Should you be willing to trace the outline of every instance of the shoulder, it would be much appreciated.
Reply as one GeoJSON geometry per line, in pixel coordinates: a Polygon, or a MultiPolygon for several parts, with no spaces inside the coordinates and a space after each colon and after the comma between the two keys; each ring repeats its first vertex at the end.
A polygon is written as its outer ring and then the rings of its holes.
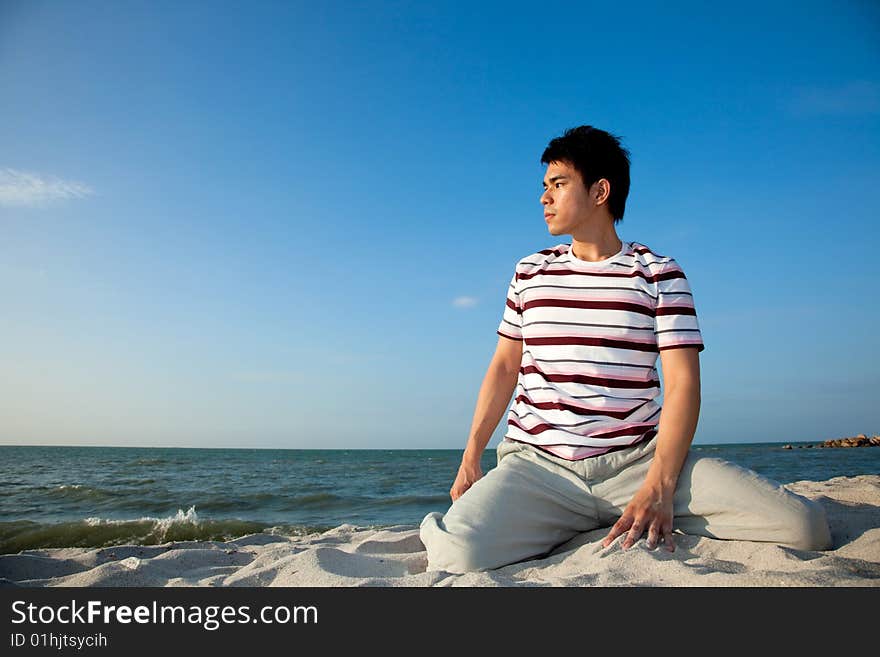
{"type": "Polygon", "coordinates": [[[516,266],[516,273],[518,278],[521,275],[531,275],[545,268],[550,264],[555,262],[568,251],[570,245],[566,243],[562,243],[554,246],[546,248],[528,255],[518,260],[516,266]]]}
{"type": "Polygon", "coordinates": [[[674,257],[661,254],[653,250],[645,244],[638,242],[632,242],[631,247],[634,257],[635,266],[643,271],[647,277],[655,282],[670,275],[685,277],[681,267],[674,257]]]}
{"type": "Polygon", "coordinates": [[[676,261],[672,257],[658,253],[645,244],[638,242],[631,242],[631,249],[636,263],[645,267],[656,268],[676,261]]]}

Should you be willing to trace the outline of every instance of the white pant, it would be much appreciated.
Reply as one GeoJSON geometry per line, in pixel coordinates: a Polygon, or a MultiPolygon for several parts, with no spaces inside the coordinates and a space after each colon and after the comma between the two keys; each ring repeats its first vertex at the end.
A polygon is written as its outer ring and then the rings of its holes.
{"type": "MultiPolygon", "coordinates": [[[[498,464],[454,502],[445,514],[430,512],[420,524],[420,537],[427,550],[428,570],[441,570],[453,573],[491,569],[544,555],[578,534],[615,523],[644,480],[653,458],[656,440],[607,454],[576,461],[567,461],[525,443],[504,440],[497,448],[498,464]]],[[[691,450],[680,473],[674,497],[674,530],[713,538],[771,542],[807,550],[824,550],[831,546],[830,532],[822,506],[787,490],[778,483],[720,458],[699,457],[691,450]]]]}

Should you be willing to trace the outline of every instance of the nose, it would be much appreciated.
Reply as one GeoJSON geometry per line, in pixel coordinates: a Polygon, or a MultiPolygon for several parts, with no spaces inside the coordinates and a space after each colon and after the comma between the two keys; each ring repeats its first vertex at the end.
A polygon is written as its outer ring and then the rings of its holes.
{"type": "Polygon", "coordinates": [[[540,203],[543,205],[548,205],[552,200],[550,196],[550,190],[548,187],[542,194],[540,198],[540,203]]]}

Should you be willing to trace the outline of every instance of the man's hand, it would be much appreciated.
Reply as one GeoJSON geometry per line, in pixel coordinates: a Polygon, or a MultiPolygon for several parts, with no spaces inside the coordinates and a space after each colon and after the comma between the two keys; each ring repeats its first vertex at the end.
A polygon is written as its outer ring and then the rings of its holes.
{"type": "Polygon", "coordinates": [[[453,503],[477,481],[483,476],[481,468],[478,460],[473,461],[463,460],[456,477],[450,492],[453,503]]]}
{"type": "Polygon", "coordinates": [[[640,538],[646,529],[648,533],[647,544],[649,549],[654,549],[662,538],[668,551],[673,552],[675,548],[672,535],[673,525],[673,498],[674,490],[665,490],[660,486],[646,481],[633,497],[620,517],[602,543],[603,547],[607,547],[619,536],[628,532],[622,544],[623,549],[628,549],[640,538]]]}

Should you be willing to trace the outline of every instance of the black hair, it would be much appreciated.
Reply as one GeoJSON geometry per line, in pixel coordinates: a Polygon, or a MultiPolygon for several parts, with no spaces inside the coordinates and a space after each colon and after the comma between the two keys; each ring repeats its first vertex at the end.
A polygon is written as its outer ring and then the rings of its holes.
{"type": "Polygon", "coordinates": [[[616,224],[623,219],[630,183],[630,153],[620,144],[620,138],[588,125],[568,129],[563,136],[552,139],[542,155],[541,164],[548,164],[554,162],[567,162],[579,172],[587,189],[599,179],[604,178],[610,182],[609,209],[616,224]]]}

